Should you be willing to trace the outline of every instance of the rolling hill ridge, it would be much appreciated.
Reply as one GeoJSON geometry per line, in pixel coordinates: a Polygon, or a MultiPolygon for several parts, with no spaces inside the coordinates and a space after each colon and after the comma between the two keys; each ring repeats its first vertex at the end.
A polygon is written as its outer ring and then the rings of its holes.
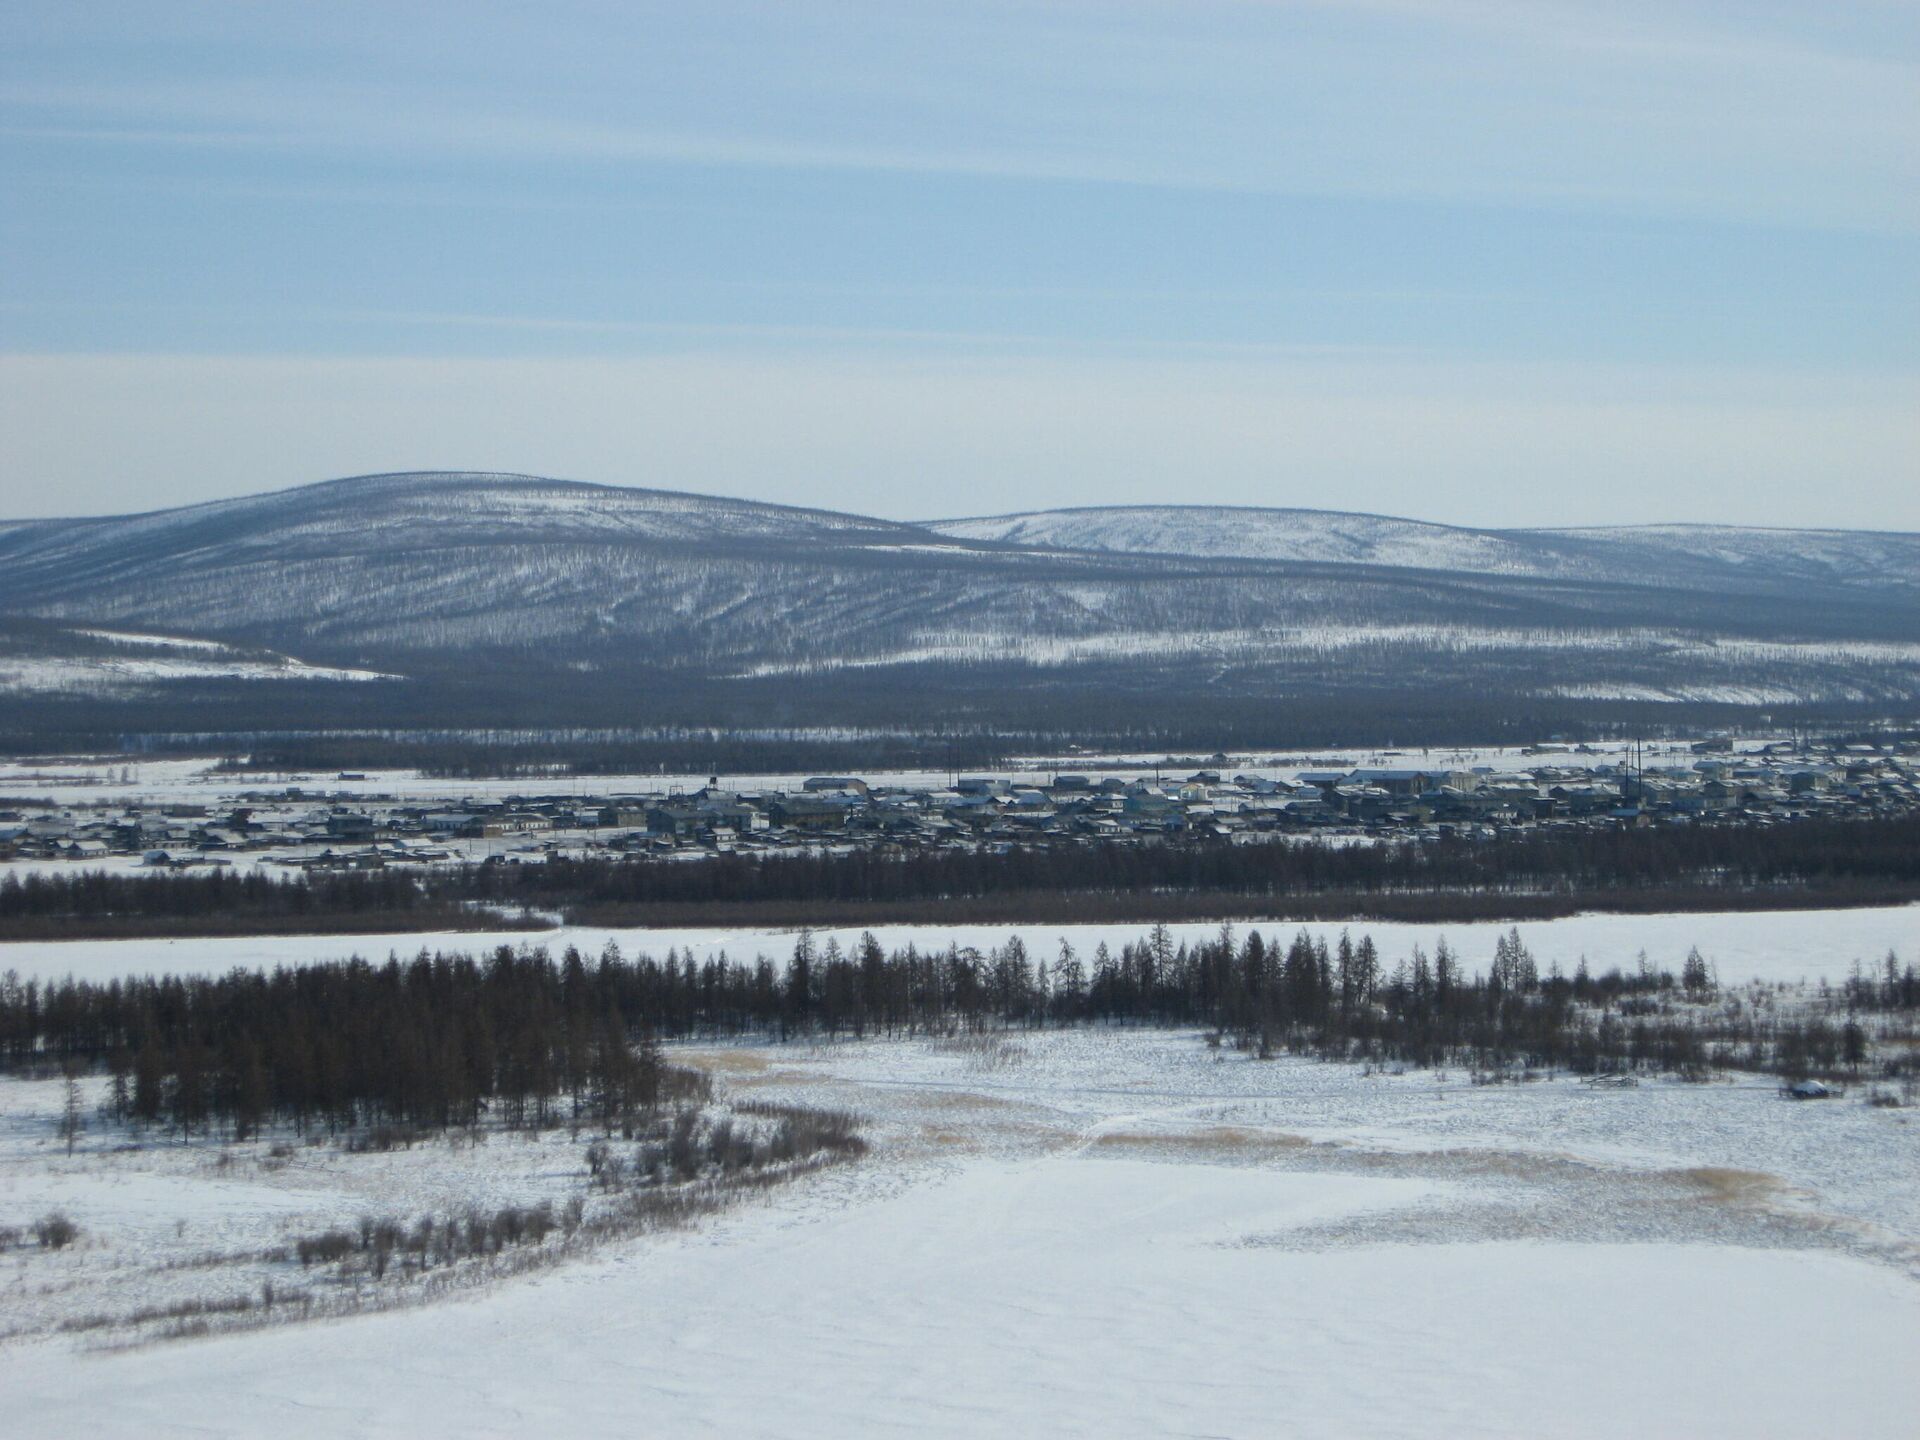
{"type": "MultiPolygon", "coordinates": [[[[81,629],[202,639],[278,660],[250,673],[249,716],[280,683],[313,693],[333,673],[402,676],[402,685],[353,686],[355,715],[431,693],[443,719],[548,715],[569,698],[586,713],[733,724],[758,716],[903,726],[1055,715],[1346,701],[1390,706],[1519,701],[1777,707],[1810,704],[1905,706],[1920,698],[1920,535],[1703,527],[1596,530],[1478,530],[1327,511],[1160,507],[1073,510],[918,524],[736,500],[499,474],[433,472],[370,476],[138,516],[18,522],[0,530],[0,688],[8,654],[50,656],[81,629]]],[[[220,704],[219,674],[150,675],[122,663],[117,683],[220,704]]]]}

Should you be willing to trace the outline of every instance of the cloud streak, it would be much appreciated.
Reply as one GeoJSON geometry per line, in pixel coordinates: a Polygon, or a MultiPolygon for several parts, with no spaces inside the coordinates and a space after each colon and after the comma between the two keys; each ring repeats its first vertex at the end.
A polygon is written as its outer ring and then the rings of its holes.
{"type": "Polygon", "coordinates": [[[1323,505],[1483,526],[1730,520],[1749,523],[1920,529],[1920,499],[1907,481],[1920,436],[1920,378],[1844,382],[1770,371],[1437,364],[1415,358],[1166,357],[1094,360],[1052,356],[698,352],[617,360],[315,359],[138,355],[0,357],[0,425],[10,437],[0,479],[7,493],[50,510],[123,511],[269,489],[342,474],[401,468],[515,469],[606,482],[723,493],[911,517],[952,509],[956,493],[980,513],[1071,503],[1166,502],[1323,505]],[[192,478],[156,492],[140,482],[153,473],[192,478]]]}
{"type": "Polygon", "coordinates": [[[835,45],[783,10],[717,4],[682,34],[669,24],[627,56],[616,33],[606,66],[573,54],[543,70],[539,39],[480,11],[465,84],[433,84],[407,63],[432,37],[403,30],[391,48],[277,73],[178,76],[58,74],[0,85],[0,110],[14,139],[412,157],[893,173],[1235,193],[1404,196],[1911,233],[1920,229],[1920,174],[1910,137],[1920,112],[1920,72],[1910,56],[1880,60],[1705,24],[1686,8],[1379,0],[1369,5],[956,6],[903,14],[891,6],[841,6],[835,45]],[[742,45],[743,13],[766,33],[742,45]]]}
{"type": "Polygon", "coordinates": [[[1479,523],[1706,519],[1919,526],[1920,48],[1911,7],[1860,0],[988,0],[909,6],[882,0],[558,0],[551,6],[472,0],[451,30],[443,8],[358,0],[317,8],[103,0],[0,8],[0,345],[0,480],[20,502],[110,511],[402,466],[508,467],[910,514],[962,492],[979,508],[1164,499],[1329,504],[1479,523]]]}

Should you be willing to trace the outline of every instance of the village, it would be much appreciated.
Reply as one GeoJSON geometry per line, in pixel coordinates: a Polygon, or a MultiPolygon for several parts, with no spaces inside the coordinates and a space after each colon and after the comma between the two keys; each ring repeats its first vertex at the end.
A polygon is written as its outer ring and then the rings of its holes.
{"type": "Polygon", "coordinates": [[[854,775],[821,775],[779,786],[709,783],[644,791],[627,779],[604,795],[583,792],[453,796],[288,784],[197,798],[71,800],[58,804],[0,797],[0,864],[172,869],[240,865],[322,870],[540,861],[551,855],[695,858],[719,854],[811,850],[1004,850],[1082,844],[1221,844],[1278,836],[1321,837],[1341,844],[1452,835],[1493,837],[1522,828],[1788,823],[1806,817],[1882,816],[1920,809],[1920,742],[1861,744],[1777,742],[1739,751],[1727,740],[1707,740],[1646,760],[1632,752],[1602,757],[1565,746],[1538,746],[1494,764],[1415,764],[1295,770],[1197,768],[1177,774],[1051,772],[1018,776],[952,777],[942,785],[887,783],[854,775]]]}

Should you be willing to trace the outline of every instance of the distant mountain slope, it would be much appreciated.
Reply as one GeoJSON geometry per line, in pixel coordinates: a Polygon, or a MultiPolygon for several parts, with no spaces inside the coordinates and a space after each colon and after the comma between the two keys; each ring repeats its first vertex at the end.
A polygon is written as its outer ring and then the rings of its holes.
{"type": "Polygon", "coordinates": [[[1667,526],[1548,530],[1483,530],[1376,516],[1315,510],[1176,506],[1136,506],[1072,509],[931,522],[926,527],[954,538],[1112,552],[1363,565],[1580,580],[1758,589],[1774,593],[1809,583],[1878,588],[1920,588],[1920,534],[1767,529],[1726,526],[1667,526]]]}
{"type": "Polygon", "coordinates": [[[1539,573],[1539,559],[1533,549],[1494,533],[1375,516],[1314,510],[1179,506],[1085,508],[930,522],[927,528],[952,537],[1024,545],[1145,554],[1160,554],[1336,564],[1355,564],[1530,575],[1539,573]]]}
{"type": "Polygon", "coordinates": [[[1685,525],[1507,532],[1562,551],[1585,554],[1617,570],[1631,567],[1643,574],[1675,571],[1708,583],[1795,586],[1826,583],[1868,589],[1920,589],[1920,533],[1762,528],[1696,524],[1685,525]]]}
{"type": "MultiPolygon", "coordinates": [[[[657,659],[756,651],[774,632],[791,633],[797,651],[828,643],[847,626],[886,624],[900,611],[934,613],[966,602],[965,587],[924,578],[958,561],[995,573],[1036,563],[894,522],[777,505],[496,474],[429,473],[359,477],[260,496],[129,517],[33,522],[0,533],[0,608],[52,618],[147,626],[268,643],[372,646],[428,650],[623,635],[654,641],[657,659]]],[[[1068,572],[1101,568],[1083,556],[1047,565],[1068,572]]]]}
{"type": "MultiPolygon", "coordinates": [[[[1911,536],[1738,530],[1481,531],[1335,512],[1158,508],[1053,512],[923,526],[750,502],[496,474],[432,473],[359,477],[244,499],[137,516],[0,525],[0,610],[38,624],[207,638],[266,659],[295,654],[310,668],[403,675],[449,699],[433,713],[451,718],[583,711],[629,719],[678,703],[675,716],[706,724],[738,712],[822,724],[851,713],[892,723],[999,722],[1009,712],[1123,717],[1147,699],[1184,712],[1392,694],[1396,705],[1500,704],[1501,695],[1782,705],[1802,700],[1905,704],[1920,696],[1920,541],[1911,536]]],[[[387,685],[332,687],[334,712],[377,723],[408,700],[387,685]]]]}
{"type": "Polygon", "coordinates": [[[506,544],[750,544],[754,542],[837,544],[927,539],[918,528],[850,515],[658,491],[615,488],[515,475],[438,472],[355,477],[250,497],[125,517],[27,522],[0,530],[0,556],[6,560],[8,589],[45,579],[64,589],[98,578],[120,584],[145,574],[170,575],[178,564],[242,563],[265,552],[282,559],[506,544]]]}

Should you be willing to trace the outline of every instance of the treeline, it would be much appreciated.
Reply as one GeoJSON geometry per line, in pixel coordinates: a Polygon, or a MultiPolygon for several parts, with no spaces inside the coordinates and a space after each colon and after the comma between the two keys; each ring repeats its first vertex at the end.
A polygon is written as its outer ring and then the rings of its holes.
{"type": "MultiPolygon", "coordinates": [[[[1891,956],[1804,1015],[1759,1004],[1716,1005],[1712,967],[1694,952],[1678,977],[1644,964],[1634,972],[1542,971],[1515,932],[1501,939],[1485,972],[1472,971],[1445,945],[1387,964],[1368,935],[1268,944],[1258,931],[1181,944],[1158,926],[1135,943],[1035,957],[1017,937],[994,949],[884,950],[869,933],[849,950],[803,933],[784,965],[676,955],[625,959],[613,945],[597,957],[501,947],[483,957],[430,953],[376,965],[359,960],[218,977],[0,983],[0,1063],[13,1068],[100,1067],[110,1073],[113,1114],[190,1135],[219,1124],[245,1135],[271,1120],[296,1126],[467,1125],[492,1116],[514,1126],[586,1118],[611,1128],[656,1105],[678,1072],[660,1062],[659,1038],[763,1036],[771,1040],[927,1035],[1080,1024],[1198,1025],[1264,1056],[1284,1050],[1349,1061],[1457,1064],[1488,1072],[1559,1066],[1583,1073],[1641,1069],[1697,1074],[1722,1066],[1803,1074],[1861,1068],[1871,1055],[1865,1018],[1877,1014],[1913,1040],[1920,972],[1891,956]]],[[[1888,1072],[1915,1065],[1912,1044],[1888,1072]]]]}
{"type": "Polygon", "coordinates": [[[985,765],[998,755],[1095,752],[1203,755],[1359,746],[1407,748],[1573,741],[1789,728],[1811,733],[1866,729],[1893,715],[1911,734],[1915,707],[1910,700],[1765,707],[1696,702],[1602,701],[1542,697],[1508,671],[1467,675],[1457,654],[1440,661],[1445,683],[1410,680],[1402,662],[1372,683],[1345,685],[1323,673],[1275,676],[1238,667],[1220,684],[1196,690],[1186,663],[1144,670],[1134,662],[1057,667],[939,664],[723,679],[634,661],[616,650],[597,657],[590,673],[556,664],[548,646],[439,656],[412,651],[326,651],[287,641],[303,658],[391,670],[412,677],[403,685],[238,681],[175,682],[132,699],[68,694],[12,696],[0,721],[0,752],[28,755],[83,751],[216,757],[273,749],[296,770],[421,764],[446,775],[523,774],[535,767],[740,774],[946,765],[985,765]],[[457,733],[481,729],[569,731],[592,727],[646,729],[656,737],[614,742],[496,740],[457,733]],[[846,730],[848,740],[802,738],[829,728],[846,730]]]}
{"type": "Polygon", "coordinates": [[[1449,836],[1366,844],[1334,844],[1292,838],[1236,845],[1204,841],[1142,846],[1102,842],[1014,848],[1005,852],[940,850],[892,854],[868,848],[844,853],[716,855],[698,864],[552,856],[544,865],[472,867],[437,881],[468,900],[564,910],[578,922],[644,924],[654,906],[696,907],[746,903],[849,905],[1020,897],[1043,906],[1074,896],[1096,896],[1122,907],[1154,895],[1235,896],[1282,903],[1305,897],[1491,896],[1526,901],[1562,895],[1605,898],[1608,893],[1701,889],[1720,897],[1771,889],[1850,891],[1875,899],[1920,896],[1920,815],[1860,820],[1808,821],[1783,826],[1705,825],[1637,829],[1539,828],[1491,840],[1449,836]]]}
{"type": "Polygon", "coordinates": [[[544,952],[501,948],[483,960],[446,954],[376,967],[359,960],[205,979],[167,978],[49,985],[0,980],[0,1058],[8,1065],[104,1066],[112,1076],[109,1112],[145,1126],[165,1123],[189,1136],[218,1121],[245,1137],[270,1120],[308,1127],[469,1125],[489,1113],[511,1125],[545,1126],[564,1097],[568,1115],[617,1124],[705,1081],[703,1076],[662,1063],[647,1024],[661,967],[611,963],[588,969],[575,952],[555,966],[544,952]]]}
{"type": "Polygon", "coordinates": [[[516,928],[515,921],[475,910],[450,894],[431,892],[417,876],[397,871],[351,871],[280,877],[249,870],[211,868],[180,873],[121,873],[102,871],[8,874],[0,879],[0,938],[16,940],[127,936],[300,933],[321,929],[342,933],[376,933],[394,930],[516,928]]]}
{"type": "Polygon", "coordinates": [[[1632,829],[1538,828],[1488,840],[1446,836],[1349,845],[1286,837],[1240,845],[1199,838],[1154,845],[1071,842],[988,851],[847,851],[667,858],[553,856],[538,864],[465,866],[419,871],[326,872],[282,878],[226,869],[161,874],[59,873],[0,878],[0,940],[125,935],[538,928],[528,912],[559,912],[571,923],[616,927],[704,924],[827,925],[1258,918],[1280,911],[1297,919],[1468,920],[1548,918],[1581,910],[1640,911],[1890,904],[1920,898],[1920,814],[1777,825],[1709,824],[1632,829]]]}
{"type": "Polygon", "coordinates": [[[689,729],[655,735],[587,738],[529,735],[489,738],[454,735],[325,736],[261,737],[219,762],[218,769],[234,774],[371,769],[409,769],[433,779],[525,778],[700,772],[712,774],[833,773],[914,769],[926,764],[963,768],[1000,768],[1009,754],[1030,752],[1057,737],[989,734],[851,736],[845,739],[739,735],[689,729]]]}

